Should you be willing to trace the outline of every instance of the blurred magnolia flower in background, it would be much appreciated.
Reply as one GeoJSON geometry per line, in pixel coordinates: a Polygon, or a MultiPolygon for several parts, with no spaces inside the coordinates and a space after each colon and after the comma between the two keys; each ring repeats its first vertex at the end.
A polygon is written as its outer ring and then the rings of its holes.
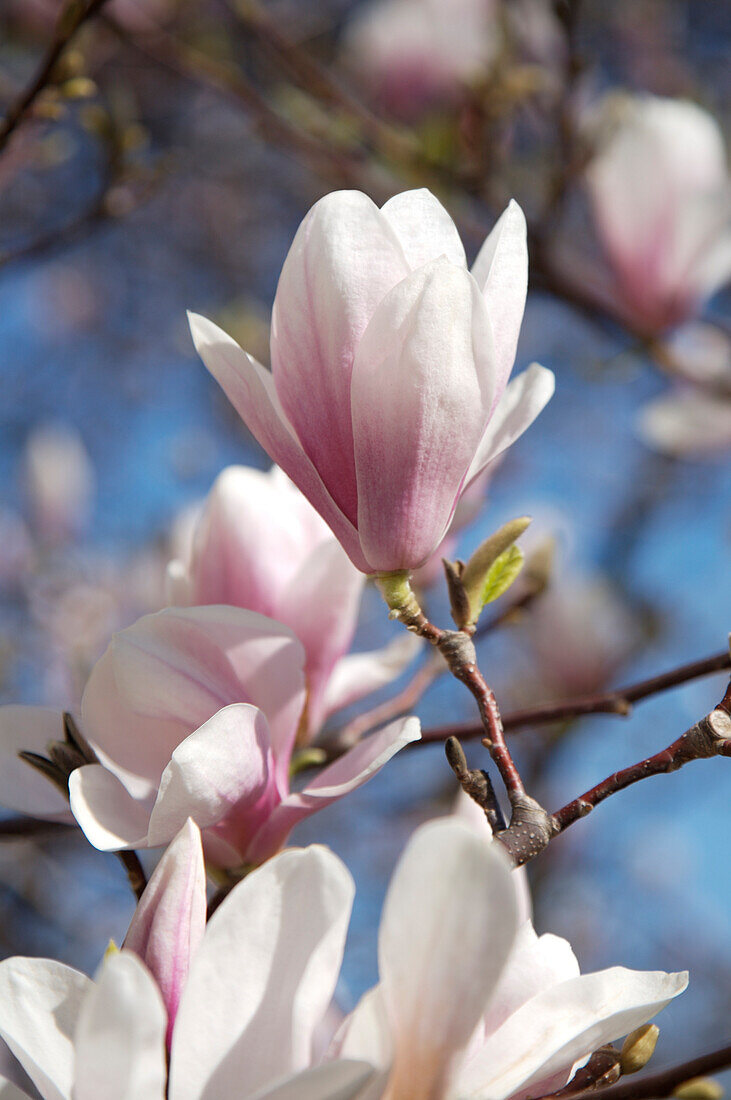
{"type": "Polygon", "coordinates": [[[380,106],[403,119],[414,119],[429,109],[456,100],[466,84],[484,77],[500,48],[502,39],[498,0],[373,0],[358,7],[347,26],[343,40],[342,61],[380,106]]]}
{"type": "Polygon", "coordinates": [[[714,117],[692,102],[648,95],[612,95],[603,99],[593,119],[599,148],[585,173],[594,212],[595,224],[615,276],[617,295],[625,315],[647,335],[658,334],[689,319],[731,275],[731,188],[722,133],[714,117]]]}
{"type": "Polygon", "coordinates": [[[328,526],[281,470],[274,466],[268,473],[234,465],[220,473],[195,524],[183,560],[173,560],[168,568],[170,602],[180,605],[226,604],[257,611],[290,627],[304,647],[307,688],[306,729],[300,733],[300,741],[312,739],[329,715],[395,679],[421,647],[419,640],[407,633],[379,651],[346,655],[353,641],[365,577],[351,562],[328,526]]]}
{"type": "Polygon", "coordinates": [[[715,325],[696,322],[682,326],[659,348],[658,357],[676,383],[670,391],[645,405],[640,411],[637,421],[638,434],[647,445],[661,452],[681,458],[706,457],[731,448],[731,341],[726,333],[715,325]]]}
{"type": "Polygon", "coordinates": [[[357,1096],[373,1070],[363,1063],[339,1062],[313,1067],[315,1037],[331,1001],[339,971],[354,891],[352,878],[339,859],[323,847],[284,852],[235,887],[205,926],[205,884],[198,831],[188,822],[163,859],[137,910],[123,951],[107,955],[94,982],[76,970],[50,960],[13,957],[0,963],[0,1036],[16,1060],[3,1059],[3,1072],[20,1088],[12,1097],[41,1096],[43,1100],[229,1100],[348,1100],[357,1096]],[[169,1078],[166,1063],[166,1030],[170,1049],[169,1078]]]}
{"type": "Polygon", "coordinates": [[[701,390],[677,387],[667,394],[649,403],[641,410],[637,424],[638,433],[643,441],[657,451],[681,458],[702,458],[731,449],[731,397],[724,398],[701,390]]]}
{"type": "Polygon", "coordinates": [[[526,221],[517,203],[511,202],[483,245],[470,274],[455,224],[435,197],[424,189],[397,194],[380,209],[359,191],[329,193],[313,207],[300,226],[281,272],[272,314],[271,375],[210,321],[192,314],[191,326],[197,350],[261,445],[290,476],[330,526],[356,566],[367,573],[412,570],[425,563],[445,536],[460,497],[472,481],[530,425],[553,394],[553,373],[535,364],[509,384],[527,292],[526,221]]]}
{"type": "Polygon", "coordinates": [[[543,692],[550,698],[572,697],[592,693],[606,686],[629,657],[640,640],[639,625],[620,593],[601,576],[583,576],[574,569],[569,576],[550,585],[533,606],[525,629],[526,641],[534,654],[533,676],[540,680],[543,692]]]}
{"type": "Polygon", "coordinates": [[[90,458],[78,433],[67,424],[43,424],[36,427],[27,440],[24,456],[25,483],[31,522],[41,541],[52,544],[75,538],[82,532],[89,519],[95,485],[95,477],[90,458]]]}

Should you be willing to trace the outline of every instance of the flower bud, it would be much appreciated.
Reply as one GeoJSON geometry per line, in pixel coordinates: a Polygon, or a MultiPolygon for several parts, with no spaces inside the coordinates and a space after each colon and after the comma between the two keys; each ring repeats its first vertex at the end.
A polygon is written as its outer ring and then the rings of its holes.
{"type": "Polygon", "coordinates": [[[622,1074],[632,1074],[642,1069],[648,1063],[654,1052],[659,1035],[659,1028],[653,1024],[646,1024],[628,1035],[623,1044],[621,1054],[621,1066],[622,1074]]]}
{"type": "Polygon", "coordinates": [[[697,1077],[684,1082],[673,1090],[672,1095],[683,1100],[720,1100],[724,1095],[724,1091],[721,1085],[712,1078],[704,1077],[697,1077]]]}

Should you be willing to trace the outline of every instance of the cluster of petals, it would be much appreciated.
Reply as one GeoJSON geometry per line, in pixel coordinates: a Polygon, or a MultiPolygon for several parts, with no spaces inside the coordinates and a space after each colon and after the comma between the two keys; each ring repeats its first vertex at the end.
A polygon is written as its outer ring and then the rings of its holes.
{"type": "MultiPolygon", "coordinates": [[[[212,864],[223,866],[259,863],[280,849],[295,824],[366,782],[398,750],[421,735],[417,719],[399,720],[365,739],[298,791],[290,791],[289,768],[305,706],[304,650],[289,628],[254,612],[227,606],[172,608],[145,617],[116,635],[91,674],[81,703],[81,726],[100,761],[73,770],[69,784],[71,809],[90,842],[105,851],[166,845],[190,816],[203,829],[207,854],[212,864]]],[[[0,749],[8,766],[0,772],[0,803],[32,814],[57,815],[64,810],[62,795],[15,755],[20,748],[44,754],[49,740],[62,740],[62,714],[41,708],[7,707],[0,709],[0,749]]]]}
{"type": "Polygon", "coordinates": [[[600,124],[609,132],[587,171],[587,182],[594,209],[595,222],[615,276],[619,299],[627,316],[647,334],[657,334],[692,317],[708,297],[731,277],[731,187],[722,133],[714,118],[691,101],[647,96],[608,98],[599,109],[600,124]]]}
{"type": "Polygon", "coordinates": [[[527,292],[526,219],[512,201],[487,238],[470,272],[456,227],[437,199],[425,189],[400,193],[379,209],[366,195],[351,190],[329,194],[313,206],[298,230],[281,272],[273,309],[270,373],[210,321],[192,314],[191,327],[198,352],[260,444],[301,490],[331,528],[355,565],[366,574],[415,569],[427,560],[445,536],[462,492],[535,418],[553,393],[553,374],[535,364],[509,384],[527,292]]]}
{"type": "Polygon", "coordinates": [[[392,644],[376,651],[349,654],[356,628],[365,576],[356,569],[325,522],[283,472],[276,465],[267,473],[243,466],[229,466],[216,479],[194,529],[186,556],[168,565],[168,593],[171,603],[183,606],[224,604],[256,611],[290,627],[304,647],[307,686],[306,739],[311,740],[331,714],[392,681],[420,649],[419,640],[403,631],[392,644]]]}
{"type": "Polygon", "coordinates": [[[389,887],[379,933],[380,982],[343,1022],[322,1062],[318,1058],[319,1039],[338,976],[353,894],[352,877],[337,857],[319,846],[280,853],[234,888],[203,930],[205,891],[199,833],[188,822],[162,860],[135,915],[122,953],[106,961],[96,984],[69,968],[46,960],[10,959],[0,964],[0,1035],[12,1057],[2,1060],[5,1071],[18,1085],[28,1078],[44,1100],[160,1100],[165,1094],[165,1040],[170,1048],[169,1100],[230,1100],[234,1097],[279,1100],[453,1100],[505,1100],[529,1087],[538,1093],[561,1086],[592,1051],[640,1026],[685,988],[687,975],[612,969],[582,976],[567,941],[549,935],[539,936],[521,919],[517,879],[501,849],[458,819],[443,819],[418,829],[400,860],[389,887]]]}
{"type": "Polygon", "coordinates": [[[337,980],[354,891],[351,875],[334,855],[319,846],[282,853],[237,886],[205,925],[205,880],[200,834],[189,821],[167,851],[146,889],[121,952],[107,956],[95,981],[62,963],[38,958],[10,958],[0,964],[0,1070],[8,1083],[0,1090],[3,1100],[39,1096],[44,1100],[347,1100],[357,1097],[374,1071],[369,1066],[347,1060],[314,1067],[312,1053],[337,980]]]}

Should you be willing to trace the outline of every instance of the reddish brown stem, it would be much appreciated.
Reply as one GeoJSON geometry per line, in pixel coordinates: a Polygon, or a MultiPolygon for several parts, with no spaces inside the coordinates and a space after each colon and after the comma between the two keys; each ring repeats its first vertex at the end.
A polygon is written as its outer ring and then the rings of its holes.
{"type": "MultiPolygon", "coordinates": [[[[727,651],[684,665],[657,676],[608,692],[526,708],[503,715],[502,722],[505,731],[513,731],[527,727],[574,719],[589,714],[612,714],[625,716],[630,713],[632,704],[653,695],[702,677],[731,668],[731,655],[727,651]]],[[[463,740],[483,736],[483,727],[474,723],[463,723],[430,728],[423,731],[421,741],[416,744],[446,740],[450,736],[456,736],[463,740]]]]}
{"type": "Polygon", "coordinates": [[[731,756],[731,718],[728,713],[731,706],[731,683],[722,701],[716,709],[660,752],[613,774],[553,814],[553,819],[558,831],[562,831],[587,814],[608,797],[645,778],[674,771],[694,760],[712,757],[718,755],[731,756]]]}

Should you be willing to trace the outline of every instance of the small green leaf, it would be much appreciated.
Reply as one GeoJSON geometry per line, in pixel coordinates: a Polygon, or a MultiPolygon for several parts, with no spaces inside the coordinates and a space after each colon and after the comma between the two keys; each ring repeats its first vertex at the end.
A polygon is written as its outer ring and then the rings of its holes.
{"type": "Polygon", "coordinates": [[[470,558],[461,574],[461,581],[469,603],[470,621],[475,624],[486,601],[484,596],[492,570],[502,555],[514,544],[530,523],[530,517],[520,517],[509,522],[483,542],[470,558]]]}
{"type": "Polygon", "coordinates": [[[492,602],[505,592],[513,583],[522,569],[525,557],[522,550],[516,545],[512,545],[499,556],[488,571],[482,594],[482,606],[492,602]]]}

